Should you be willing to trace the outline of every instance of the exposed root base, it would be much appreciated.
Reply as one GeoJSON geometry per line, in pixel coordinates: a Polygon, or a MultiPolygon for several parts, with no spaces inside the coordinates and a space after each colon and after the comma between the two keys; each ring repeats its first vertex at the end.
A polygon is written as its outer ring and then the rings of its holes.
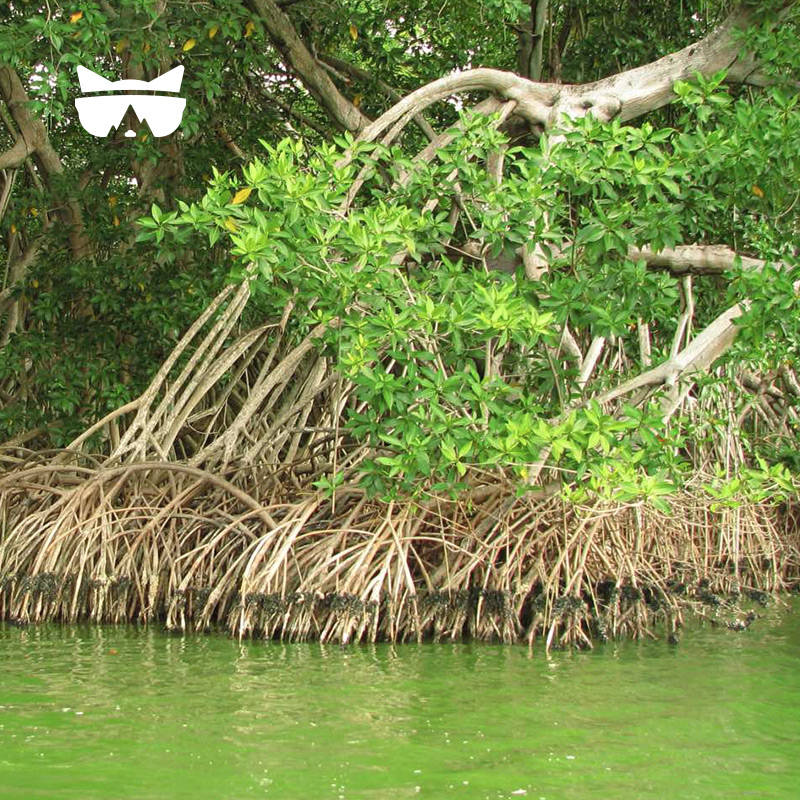
{"type": "Polygon", "coordinates": [[[367,500],[357,489],[342,489],[333,500],[316,493],[288,502],[266,504],[224,479],[176,464],[97,469],[47,465],[23,469],[0,480],[0,617],[24,622],[93,620],[112,623],[160,620],[172,629],[197,630],[222,625],[235,635],[329,642],[474,638],[507,642],[544,640],[547,647],[590,646],[593,638],[648,636],[658,623],[674,634],[688,608],[737,631],[753,620],[742,616],[737,602],[744,597],[765,604],[770,595],[800,584],[800,539],[791,511],[752,505],[714,511],[704,496],[685,494],[675,501],[670,518],[641,505],[573,507],[556,498],[519,498],[501,489],[481,491],[482,499],[383,504],[367,500]]]}

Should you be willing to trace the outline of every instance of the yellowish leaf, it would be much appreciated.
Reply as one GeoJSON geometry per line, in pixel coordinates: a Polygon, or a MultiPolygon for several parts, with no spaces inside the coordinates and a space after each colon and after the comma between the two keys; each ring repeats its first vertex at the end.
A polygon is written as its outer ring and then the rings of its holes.
{"type": "Polygon", "coordinates": [[[761,199],[765,198],[765,192],[761,187],[757,185],[752,185],[752,191],[754,195],[761,199]]]}
{"type": "Polygon", "coordinates": [[[253,190],[249,186],[238,191],[234,196],[232,202],[233,205],[237,205],[243,203],[247,200],[253,190]]]}
{"type": "Polygon", "coordinates": [[[357,27],[353,24],[351,23],[349,27],[349,31],[352,38],[354,42],[358,37],[358,31],[357,27]]]}
{"type": "Polygon", "coordinates": [[[252,21],[248,21],[245,26],[245,38],[249,38],[253,34],[255,27],[255,23],[252,21]]]}
{"type": "Polygon", "coordinates": [[[197,42],[195,38],[189,38],[183,46],[183,52],[188,52],[196,46],[197,42]]]}
{"type": "Polygon", "coordinates": [[[215,37],[219,30],[219,26],[215,25],[209,29],[208,34],[208,36],[211,40],[215,37]]]}
{"type": "Polygon", "coordinates": [[[117,215],[114,215],[113,218],[113,223],[114,227],[118,227],[120,223],[120,221],[117,215]]]}
{"type": "Polygon", "coordinates": [[[151,49],[151,45],[147,42],[146,41],[143,45],[143,49],[142,47],[144,53],[148,53],[151,49]]]}
{"type": "Polygon", "coordinates": [[[69,20],[71,24],[75,24],[83,17],[83,13],[81,10],[70,15],[69,20]]]}
{"type": "Polygon", "coordinates": [[[39,287],[39,283],[37,279],[33,279],[32,282],[32,284],[33,288],[37,288],[39,287]]]}
{"type": "Polygon", "coordinates": [[[237,232],[238,229],[234,221],[231,217],[227,217],[224,221],[224,225],[229,231],[233,232],[237,232]]]}
{"type": "Polygon", "coordinates": [[[37,217],[39,212],[37,208],[35,207],[31,207],[30,210],[30,215],[34,217],[37,217]]]}
{"type": "Polygon", "coordinates": [[[114,195],[110,195],[108,199],[108,205],[112,208],[116,206],[117,202],[117,197],[114,195]]]}
{"type": "Polygon", "coordinates": [[[140,291],[144,292],[145,290],[145,285],[141,282],[140,281],[137,285],[140,290],[140,291]]]}
{"type": "Polygon", "coordinates": [[[17,228],[15,224],[11,224],[10,228],[12,235],[15,235],[17,232],[17,228]]]}
{"type": "Polygon", "coordinates": [[[115,51],[118,55],[122,53],[128,48],[129,41],[127,38],[123,38],[116,43],[115,47],[115,51]]]}
{"type": "Polygon", "coordinates": [[[360,108],[363,98],[363,94],[358,93],[354,96],[352,101],[353,105],[357,108],[360,108]]]}

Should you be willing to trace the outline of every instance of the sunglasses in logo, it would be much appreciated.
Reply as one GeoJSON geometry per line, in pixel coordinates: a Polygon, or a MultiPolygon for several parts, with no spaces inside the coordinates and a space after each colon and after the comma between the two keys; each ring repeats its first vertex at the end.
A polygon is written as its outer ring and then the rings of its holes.
{"type": "MultiPolygon", "coordinates": [[[[161,137],[173,133],[180,124],[186,103],[185,98],[136,94],[132,95],[106,95],[78,98],[75,103],[82,127],[90,134],[99,137],[106,137],[112,129],[120,125],[128,109],[132,107],[140,121],[146,120],[154,136],[161,137]]],[[[140,89],[173,92],[179,92],[184,68],[180,66],[150,81],[125,80],[113,82],[79,65],[77,70],[82,92],[87,93],[114,90],[140,89]]],[[[124,135],[132,137],[137,134],[129,129],[124,135]]]]}
{"type": "MultiPolygon", "coordinates": [[[[154,136],[161,137],[173,133],[180,124],[186,103],[185,98],[179,98],[143,95],[118,95],[78,98],[75,102],[81,124],[85,130],[93,136],[104,137],[108,135],[112,128],[119,126],[128,108],[132,106],[139,120],[146,120],[154,136]]],[[[127,131],[126,136],[133,132],[127,131]]]]}

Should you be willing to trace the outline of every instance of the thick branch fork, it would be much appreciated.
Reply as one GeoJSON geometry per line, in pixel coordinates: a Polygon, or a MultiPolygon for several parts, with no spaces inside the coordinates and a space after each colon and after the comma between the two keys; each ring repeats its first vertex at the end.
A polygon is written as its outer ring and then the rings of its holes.
{"type": "MultiPolygon", "coordinates": [[[[510,72],[487,68],[481,68],[453,74],[432,82],[410,94],[361,131],[360,139],[371,141],[404,117],[415,114],[455,93],[474,91],[489,91],[504,100],[517,102],[515,112],[534,128],[547,129],[555,126],[563,116],[573,119],[590,114],[605,122],[615,118],[627,121],[666,105],[676,98],[673,88],[675,82],[692,78],[698,72],[708,77],[726,69],[728,82],[763,84],[757,72],[758,65],[750,54],[742,53],[738,34],[758,20],[758,9],[750,7],[735,11],[705,39],[650,63],[589,84],[565,85],[535,82],[510,72]]],[[[786,2],[786,8],[796,3],[786,2]]]]}

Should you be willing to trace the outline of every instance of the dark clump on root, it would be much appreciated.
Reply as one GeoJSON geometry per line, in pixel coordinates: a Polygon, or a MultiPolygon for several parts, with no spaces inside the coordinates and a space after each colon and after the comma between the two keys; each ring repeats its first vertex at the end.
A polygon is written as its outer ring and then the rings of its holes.
{"type": "Polygon", "coordinates": [[[68,468],[37,465],[3,477],[0,487],[0,619],[24,623],[45,621],[162,622],[170,629],[198,631],[221,627],[237,636],[337,642],[479,639],[506,642],[544,642],[546,647],[591,647],[594,640],[651,636],[659,629],[676,642],[684,613],[694,613],[732,631],[745,631],[757,617],[740,608],[741,601],[766,605],[776,593],[800,586],[799,531],[785,527],[771,506],[740,506],[734,525],[703,496],[687,493],[674,499],[674,519],[639,506],[618,506],[598,500],[590,506],[570,506],[558,497],[516,496],[512,488],[484,493],[482,501],[372,502],[358,489],[344,488],[332,499],[316,493],[293,498],[261,495],[243,479],[238,485],[200,471],[159,465],[130,471],[82,467],[80,482],[68,468]]]}
{"type": "Polygon", "coordinates": [[[765,607],[769,605],[771,598],[769,593],[758,589],[748,589],[744,592],[747,598],[765,607]]]}

